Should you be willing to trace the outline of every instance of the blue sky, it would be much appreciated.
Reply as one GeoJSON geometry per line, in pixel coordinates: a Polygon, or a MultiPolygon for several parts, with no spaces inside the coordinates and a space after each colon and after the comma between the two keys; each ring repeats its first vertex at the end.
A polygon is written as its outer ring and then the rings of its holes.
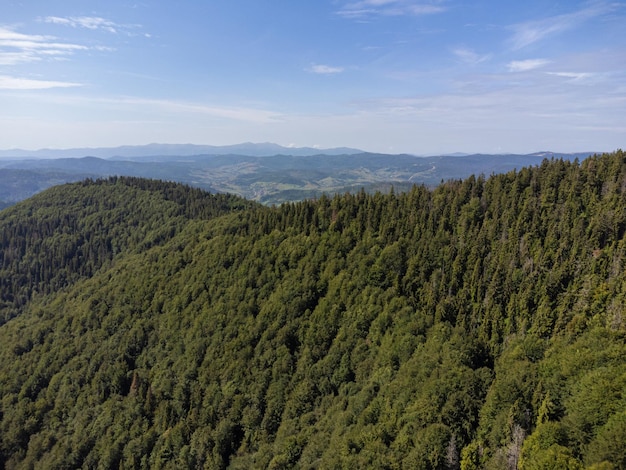
{"type": "Polygon", "coordinates": [[[92,147],[144,144],[154,142],[223,145],[245,142],[273,142],[288,146],[355,147],[371,151],[425,155],[454,152],[610,151],[626,146],[626,1],[527,0],[522,2],[451,0],[186,0],[178,1],[4,0],[0,5],[0,149],[92,147]]]}

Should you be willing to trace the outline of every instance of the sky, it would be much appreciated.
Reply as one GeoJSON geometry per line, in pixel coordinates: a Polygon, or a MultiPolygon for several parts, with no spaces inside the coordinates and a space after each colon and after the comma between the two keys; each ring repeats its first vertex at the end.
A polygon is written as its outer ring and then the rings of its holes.
{"type": "Polygon", "coordinates": [[[432,155],[456,152],[505,153],[611,151],[626,147],[626,1],[368,0],[202,0],[160,1],[118,0],[2,0],[0,7],[0,149],[106,147],[155,143],[182,143],[226,145],[248,142],[269,142],[298,147],[352,147],[374,152],[432,155]]]}

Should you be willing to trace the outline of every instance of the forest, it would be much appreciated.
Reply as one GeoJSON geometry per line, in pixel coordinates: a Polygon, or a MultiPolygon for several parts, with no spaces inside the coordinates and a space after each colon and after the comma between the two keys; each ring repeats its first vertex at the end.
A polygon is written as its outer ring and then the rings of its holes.
{"type": "Polygon", "coordinates": [[[434,188],[416,185],[406,192],[344,194],[269,207],[228,194],[213,194],[181,184],[133,177],[112,177],[56,186],[0,211],[0,468],[11,469],[477,469],[625,469],[626,460],[626,154],[621,150],[580,160],[555,159],[507,173],[446,181],[434,188]]]}

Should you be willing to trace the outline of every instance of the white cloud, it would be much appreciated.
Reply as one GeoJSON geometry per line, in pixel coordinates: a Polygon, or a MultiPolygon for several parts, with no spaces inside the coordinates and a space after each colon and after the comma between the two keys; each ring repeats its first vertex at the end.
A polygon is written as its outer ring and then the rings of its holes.
{"type": "Polygon", "coordinates": [[[21,90],[37,90],[55,88],[65,88],[83,86],[78,83],[54,81],[27,79],[23,78],[0,75],[0,89],[21,90]]]}
{"type": "MultiPolygon", "coordinates": [[[[33,63],[48,60],[57,60],[71,56],[79,52],[88,50],[111,51],[111,49],[103,46],[98,46],[91,48],[84,45],[59,41],[55,36],[28,34],[20,33],[6,27],[0,27],[0,66],[12,66],[20,64],[33,63]]],[[[37,90],[55,88],[66,88],[83,86],[75,82],[24,78],[7,75],[0,75],[0,89],[23,90],[37,90]]]]}
{"type": "Polygon", "coordinates": [[[602,15],[611,11],[616,7],[612,4],[608,4],[604,2],[597,2],[588,7],[572,13],[555,16],[539,20],[526,22],[514,25],[511,28],[514,32],[510,40],[511,45],[514,50],[519,50],[552,35],[558,34],[576,27],[588,20],[602,15]]]}
{"type": "Polygon", "coordinates": [[[460,60],[468,64],[475,65],[488,60],[492,57],[488,54],[482,55],[477,53],[471,49],[465,48],[457,48],[452,51],[460,60]]]}
{"type": "Polygon", "coordinates": [[[571,79],[573,81],[580,81],[596,76],[597,74],[592,73],[578,72],[546,72],[550,75],[571,79]]]}
{"type": "Polygon", "coordinates": [[[544,59],[526,59],[528,60],[513,61],[509,62],[507,66],[510,72],[525,72],[539,68],[547,65],[551,61],[544,59]]]}
{"type": "Polygon", "coordinates": [[[71,55],[77,51],[85,50],[89,47],[77,44],[58,42],[54,36],[34,35],[22,34],[0,26],[0,65],[11,65],[39,61],[44,57],[57,56],[64,56],[71,55]]]}
{"type": "Polygon", "coordinates": [[[280,118],[276,112],[253,108],[232,106],[231,107],[221,106],[216,106],[169,100],[145,99],[132,97],[128,98],[96,99],[91,102],[123,108],[135,108],[152,109],[158,111],[158,113],[177,114],[181,113],[188,114],[197,114],[214,117],[248,122],[263,123],[273,122],[280,118]]]}
{"type": "Polygon", "coordinates": [[[396,16],[411,15],[416,16],[439,13],[447,9],[440,5],[441,1],[390,0],[362,0],[360,1],[348,3],[340,9],[337,13],[341,16],[348,18],[355,19],[373,16],[396,16]]]}
{"type": "Polygon", "coordinates": [[[27,51],[15,52],[8,52],[0,50],[0,66],[6,66],[15,65],[21,63],[31,62],[36,61],[41,59],[38,56],[32,53],[27,51]]]}
{"type": "Polygon", "coordinates": [[[445,8],[440,6],[434,5],[430,5],[419,4],[415,5],[407,5],[406,7],[398,9],[398,14],[409,13],[415,15],[422,15],[440,13],[446,10],[445,8]]]}
{"type": "Polygon", "coordinates": [[[84,28],[94,30],[103,30],[112,33],[117,33],[122,26],[111,21],[100,17],[63,17],[49,16],[43,19],[44,22],[73,27],[76,28],[84,28]]]}
{"type": "Polygon", "coordinates": [[[340,73],[344,71],[344,67],[340,67],[318,64],[314,64],[310,67],[309,71],[313,73],[320,74],[325,74],[327,75],[332,74],[336,74],[340,73]]]}

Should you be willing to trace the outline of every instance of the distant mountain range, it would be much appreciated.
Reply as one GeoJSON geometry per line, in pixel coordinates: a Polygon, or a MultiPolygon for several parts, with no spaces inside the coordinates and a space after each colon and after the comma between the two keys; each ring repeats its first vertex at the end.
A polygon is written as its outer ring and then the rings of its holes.
{"type": "Polygon", "coordinates": [[[505,154],[501,155],[461,154],[425,157],[403,154],[397,155],[370,153],[348,148],[321,149],[307,148],[290,148],[270,143],[245,143],[231,146],[208,146],[171,144],[156,144],[110,148],[94,148],[26,151],[22,150],[0,151],[0,188],[0,208],[27,198],[48,187],[67,182],[118,175],[143,177],[184,183],[213,192],[230,193],[267,204],[279,204],[283,202],[314,198],[324,194],[333,194],[358,191],[362,188],[369,192],[376,191],[386,192],[392,187],[400,192],[416,184],[434,186],[445,180],[464,178],[471,175],[489,175],[540,164],[545,158],[583,159],[593,153],[564,153],[542,152],[525,155],[505,154]]]}
{"type": "Polygon", "coordinates": [[[199,155],[213,155],[234,154],[250,156],[271,156],[278,155],[309,156],[322,154],[329,155],[340,155],[362,153],[362,150],[347,148],[338,148],[324,149],[305,147],[286,147],[273,143],[247,143],[223,146],[184,144],[160,144],[154,143],[146,145],[103,148],[42,149],[36,150],[24,150],[20,149],[6,150],[0,150],[0,157],[5,158],[25,157],[44,158],[59,158],[91,156],[101,158],[134,158],[157,157],[181,157],[199,155]]]}

